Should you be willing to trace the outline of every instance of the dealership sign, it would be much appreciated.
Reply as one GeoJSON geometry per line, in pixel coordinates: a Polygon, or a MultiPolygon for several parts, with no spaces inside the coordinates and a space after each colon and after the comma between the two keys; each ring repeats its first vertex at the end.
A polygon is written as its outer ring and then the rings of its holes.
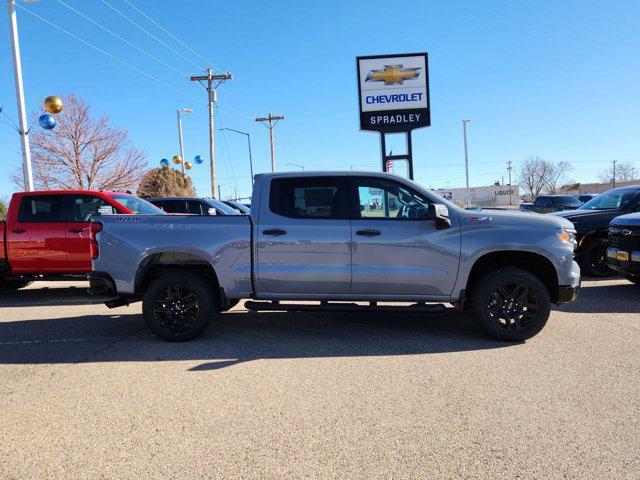
{"type": "Polygon", "coordinates": [[[413,129],[430,126],[430,113],[428,79],[428,57],[426,53],[409,54],[357,57],[360,122],[361,129],[383,132],[407,132],[413,129]]]}

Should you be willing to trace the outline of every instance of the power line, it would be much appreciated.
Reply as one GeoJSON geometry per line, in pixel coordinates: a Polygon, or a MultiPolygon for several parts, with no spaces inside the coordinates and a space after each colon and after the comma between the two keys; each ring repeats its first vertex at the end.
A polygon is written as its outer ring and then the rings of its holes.
{"type": "Polygon", "coordinates": [[[108,57],[137,72],[181,94],[197,101],[199,101],[197,98],[163,81],[138,68],[103,50],[93,44],[74,34],[68,31],[54,23],[42,17],[22,6],[16,3],[15,6],[44,22],[88,46],[94,49],[108,57]]]}
{"type": "MultiPolygon", "coordinates": [[[[146,14],[136,6],[132,2],[128,0],[122,0],[127,4],[152,23],[159,28],[166,34],[172,38],[186,48],[191,52],[206,62],[206,64],[212,65],[213,68],[221,72],[224,71],[216,66],[209,60],[196,51],[191,47],[187,44],[171,33],[165,28],[155,20],[146,14]]],[[[104,3],[108,5],[105,0],[100,0],[104,3]]],[[[195,65],[199,68],[201,66],[195,65]]],[[[117,11],[114,7],[110,7],[113,8],[117,11]]],[[[121,13],[121,15],[125,15],[121,13]]]]}
{"type": "Polygon", "coordinates": [[[177,69],[144,50],[139,47],[106,27],[105,27],[88,16],[61,0],[57,0],[59,3],[88,21],[117,38],[128,45],[134,48],[145,55],[154,60],[158,62],[164,66],[176,72],[184,77],[188,77],[188,74],[177,69]]]}
{"type": "Polygon", "coordinates": [[[177,55],[178,55],[199,69],[201,68],[201,65],[196,64],[196,63],[167,44],[145,29],[133,20],[116,8],[114,7],[105,0],[99,0],[104,4],[110,8],[128,21],[149,36],[164,46],[177,55]]]}

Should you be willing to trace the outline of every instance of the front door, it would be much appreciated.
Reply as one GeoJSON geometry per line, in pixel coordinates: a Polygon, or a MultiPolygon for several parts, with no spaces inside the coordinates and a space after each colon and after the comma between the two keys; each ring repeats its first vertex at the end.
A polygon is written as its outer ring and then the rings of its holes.
{"type": "Polygon", "coordinates": [[[59,273],[64,272],[67,266],[66,233],[64,195],[24,195],[21,200],[17,214],[7,223],[12,226],[6,231],[8,256],[13,271],[17,273],[59,273]]]}
{"type": "Polygon", "coordinates": [[[352,281],[351,294],[410,295],[448,295],[452,292],[458,271],[460,247],[460,235],[456,220],[452,228],[438,230],[434,221],[425,219],[430,201],[425,195],[416,192],[410,187],[394,180],[377,177],[355,176],[351,177],[352,218],[352,281]]]}
{"type": "Polygon", "coordinates": [[[257,293],[306,294],[348,294],[351,282],[350,222],[348,218],[348,182],[344,176],[327,176],[307,177],[273,178],[267,191],[263,192],[257,226],[257,247],[256,270],[258,280],[257,293]]]}

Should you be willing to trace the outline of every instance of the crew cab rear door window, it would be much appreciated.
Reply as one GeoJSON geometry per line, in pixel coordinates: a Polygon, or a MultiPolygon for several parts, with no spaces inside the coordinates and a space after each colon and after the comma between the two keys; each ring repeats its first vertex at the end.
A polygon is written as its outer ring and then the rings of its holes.
{"type": "Polygon", "coordinates": [[[90,221],[91,216],[97,214],[100,207],[107,206],[112,206],[110,203],[98,197],[90,196],[75,196],[71,198],[71,221],[76,222],[86,222],[90,221]]]}
{"type": "Polygon", "coordinates": [[[312,177],[284,178],[274,179],[271,185],[269,206],[272,212],[285,217],[294,218],[323,219],[348,219],[348,197],[347,180],[343,177],[325,176],[327,177],[312,177]]]}
{"type": "Polygon", "coordinates": [[[34,223],[52,223],[65,221],[64,206],[64,195],[48,196],[40,196],[32,195],[23,197],[21,201],[18,220],[19,222],[34,223]]]}

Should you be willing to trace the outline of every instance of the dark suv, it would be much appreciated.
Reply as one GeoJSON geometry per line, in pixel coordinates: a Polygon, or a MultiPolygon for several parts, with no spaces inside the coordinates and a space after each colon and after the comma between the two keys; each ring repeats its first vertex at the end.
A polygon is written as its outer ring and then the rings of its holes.
{"type": "Polygon", "coordinates": [[[540,195],[534,200],[532,211],[539,213],[548,213],[575,209],[582,205],[582,202],[575,197],[570,195],[540,195]]]}
{"type": "Polygon", "coordinates": [[[554,213],[571,221],[576,229],[578,243],[577,258],[583,274],[601,277],[612,276],[615,272],[608,266],[606,252],[609,223],[617,216],[640,211],[640,185],[613,189],[601,194],[574,210],[554,213]]]}

